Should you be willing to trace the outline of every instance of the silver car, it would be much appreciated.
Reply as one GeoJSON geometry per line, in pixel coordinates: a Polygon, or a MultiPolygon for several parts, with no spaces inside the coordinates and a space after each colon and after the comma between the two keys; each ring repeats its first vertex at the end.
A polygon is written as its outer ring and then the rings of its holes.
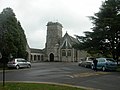
{"type": "Polygon", "coordinates": [[[82,60],[79,62],[78,63],[79,66],[88,67],[86,68],[91,68],[91,65],[94,59],[93,57],[86,57],[86,58],[82,60]]]}
{"type": "Polygon", "coordinates": [[[22,58],[14,58],[16,59],[12,59],[12,60],[8,62],[7,66],[9,67],[7,68],[16,68],[17,69],[25,67],[30,68],[31,67],[31,63],[26,60],[22,58]]]}

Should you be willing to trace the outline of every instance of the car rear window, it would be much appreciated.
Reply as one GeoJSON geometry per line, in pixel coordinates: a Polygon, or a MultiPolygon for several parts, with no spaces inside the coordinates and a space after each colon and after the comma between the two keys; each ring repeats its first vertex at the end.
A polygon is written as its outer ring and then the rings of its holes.
{"type": "Polygon", "coordinates": [[[22,60],[18,59],[17,62],[22,62],[22,60]]]}
{"type": "Polygon", "coordinates": [[[115,62],[115,60],[113,59],[107,58],[109,59],[105,59],[108,61],[115,62]]]}
{"type": "Polygon", "coordinates": [[[87,60],[92,61],[94,60],[94,58],[90,58],[87,60]]]}

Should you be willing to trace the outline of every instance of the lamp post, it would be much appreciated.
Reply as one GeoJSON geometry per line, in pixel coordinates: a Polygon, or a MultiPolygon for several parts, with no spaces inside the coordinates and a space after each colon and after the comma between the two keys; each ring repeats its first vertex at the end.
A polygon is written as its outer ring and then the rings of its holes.
{"type": "Polygon", "coordinates": [[[0,37],[1,35],[0,40],[0,48],[1,46],[0,51],[0,59],[3,65],[3,88],[5,84],[5,81],[4,83],[5,80],[5,66],[3,58],[4,58],[3,51],[4,53],[4,42],[3,37],[4,39],[4,33],[3,29],[0,29],[0,37]]]}
{"type": "Polygon", "coordinates": [[[5,85],[5,61],[3,61],[3,88],[5,85]]]}
{"type": "Polygon", "coordinates": [[[5,39],[4,41],[5,37],[5,34],[7,30],[6,29],[2,29],[1,27],[0,34],[1,37],[0,38],[1,40],[0,41],[1,53],[0,57],[1,55],[1,60],[3,64],[3,88],[5,85],[5,66],[6,62],[5,49],[5,39]]]}

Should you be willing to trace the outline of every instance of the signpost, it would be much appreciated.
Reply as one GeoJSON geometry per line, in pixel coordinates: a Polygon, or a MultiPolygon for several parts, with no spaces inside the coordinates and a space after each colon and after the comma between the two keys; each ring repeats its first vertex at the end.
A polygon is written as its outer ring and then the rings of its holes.
{"type": "Polygon", "coordinates": [[[0,59],[2,59],[2,55],[0,51],[0,59]]]}
{"type": "Polygon", "coordinates": [[[3,88],[5,85],[5,61],[3,61],[3,88]]]}
{"type": "MultiPolygon", "coordinates": [[[[3,88],[5,85],[5,60],[3,60],[3,88]]],[[[4,58],[3,57],[1,51],[0,54],[0,59],[4,58]]]]}

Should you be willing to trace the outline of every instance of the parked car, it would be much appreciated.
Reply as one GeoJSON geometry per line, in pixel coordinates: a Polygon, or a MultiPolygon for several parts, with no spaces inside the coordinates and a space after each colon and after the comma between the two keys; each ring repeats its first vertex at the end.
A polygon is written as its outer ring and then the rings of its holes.
{"type": "Polygon", "coordinates": [[[86,57],[86,58],[82,60],[79,62],[78,63],[79,66],[88,67],[86,68],[91,68],[91,65],[94,59],[93,57],[86,57]]]}
{"type": "Polygon", "coordinates": [[[80,60],[78,62],[78,66],[81,66],[81,63],[86,59],[80,58],[80,60]]]}
{"type": "MultiPolygon", "coordinates": [[[[117,62],[112,58],[96,58],[98,61],[97,65],[97,69],[101,69],[102,71],[109,70],[116,70],[117,66],[117,62]]],[[[91,68],[94,69],[94,64],[92,62],[91,68]]]]}
{"type": "Polygon", "coordinates": [[[7,68],[17,68],[15,69],[24,68],[22,67],[30,68],[31,67],[31,63],[26,60],[22,58],[14,58],[16,59],[12,59],[12,60],[8,62],[7,66],[9,67],[7,68]]]}

